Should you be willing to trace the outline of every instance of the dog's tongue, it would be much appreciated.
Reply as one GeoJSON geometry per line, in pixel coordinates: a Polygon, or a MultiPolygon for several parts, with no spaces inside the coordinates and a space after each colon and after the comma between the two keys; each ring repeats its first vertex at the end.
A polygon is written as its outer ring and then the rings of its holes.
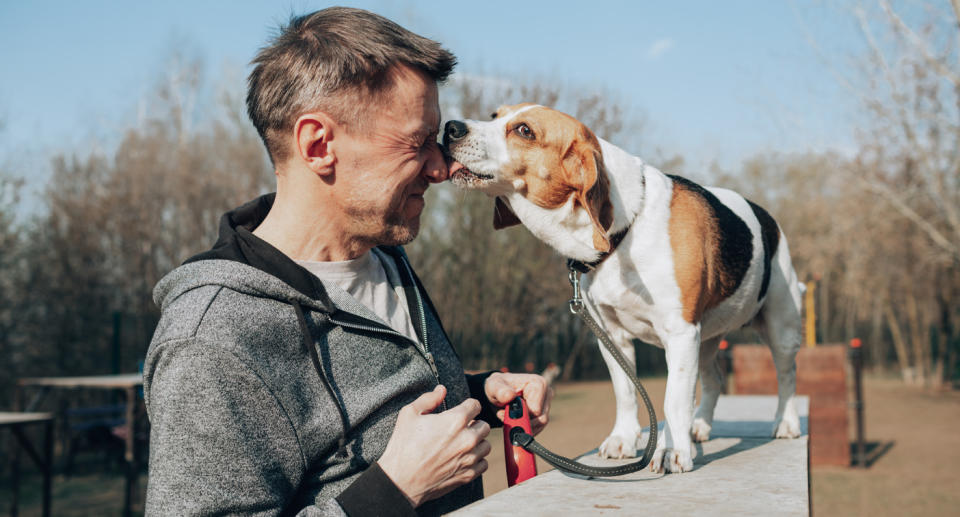
{"type": "Polygon", "coordinates": [[[454,160],[448,164],[449,174],[452,175],[457,172],[462,170],[466,170],[466,167],[462,164],[454,160]]]}

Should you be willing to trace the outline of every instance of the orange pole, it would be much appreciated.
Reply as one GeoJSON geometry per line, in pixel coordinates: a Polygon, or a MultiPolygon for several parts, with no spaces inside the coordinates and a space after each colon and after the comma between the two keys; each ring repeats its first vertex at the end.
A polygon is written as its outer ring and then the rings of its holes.
{"type": "Polygon", "coordinates": [[[812,281],[806,282],[806,291],[804,296],[805,318],[805,342],[807,347],[814,347],[816,344],[816,330],[815,293],[816,283],[812,281]]]}

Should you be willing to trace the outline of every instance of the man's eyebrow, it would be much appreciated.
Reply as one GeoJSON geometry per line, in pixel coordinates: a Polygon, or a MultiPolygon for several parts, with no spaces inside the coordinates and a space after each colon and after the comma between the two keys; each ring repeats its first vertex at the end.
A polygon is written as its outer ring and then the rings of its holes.
{"type": "Polygon", "coordinates": [[[410,137],[417,141],[421,141],[431,137],[439,134],[439,124],[436,128],[432,128],[428,126],[424,126],[415,131],[410,134],[410,137]]]}

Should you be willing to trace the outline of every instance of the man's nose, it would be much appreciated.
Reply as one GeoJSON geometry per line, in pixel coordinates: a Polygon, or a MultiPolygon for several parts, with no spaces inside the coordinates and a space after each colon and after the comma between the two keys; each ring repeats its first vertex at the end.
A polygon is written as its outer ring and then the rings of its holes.
{"type": "Polygon", "coordinates": [[[434,183],[438,183],[447,180],[449,176],[449,168],[448,159],[445,151],[438,145],[434,145],[434,150],[429,156],[424,164],[423,173],[429,182],[434,183]]]}
{"type": "Polygon", "coordinates": [[[468,132],[466,124],[461,121],[451,120],[445,124],[443,142],[445,146],[454,141],[459,140],[466,136],[468,132]]]}

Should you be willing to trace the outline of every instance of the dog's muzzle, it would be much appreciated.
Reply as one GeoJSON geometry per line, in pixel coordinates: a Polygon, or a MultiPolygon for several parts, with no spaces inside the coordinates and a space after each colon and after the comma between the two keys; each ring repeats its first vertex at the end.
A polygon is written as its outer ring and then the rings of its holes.
{"type": "Polygon", "coordinates": [[[447,122],[444,128],[443,145],[447,146],[452,142],[463,139],[468,133],[468,128],[466,124],[461,121],[452,120],[447,122]]]}
{"type": "Polygon", "coordinates": [[[443,146],[450,157],[454,160],[450,167],[451,178],[456,185],[463,187],[480,187],[487,181],[492,180],[493,176],[486,174],[477,173],[472,171],[458,159],[457,147],[469,133],[469,128],[464,122],[456,120],[451,120],[444,125],[443,146]]]}

